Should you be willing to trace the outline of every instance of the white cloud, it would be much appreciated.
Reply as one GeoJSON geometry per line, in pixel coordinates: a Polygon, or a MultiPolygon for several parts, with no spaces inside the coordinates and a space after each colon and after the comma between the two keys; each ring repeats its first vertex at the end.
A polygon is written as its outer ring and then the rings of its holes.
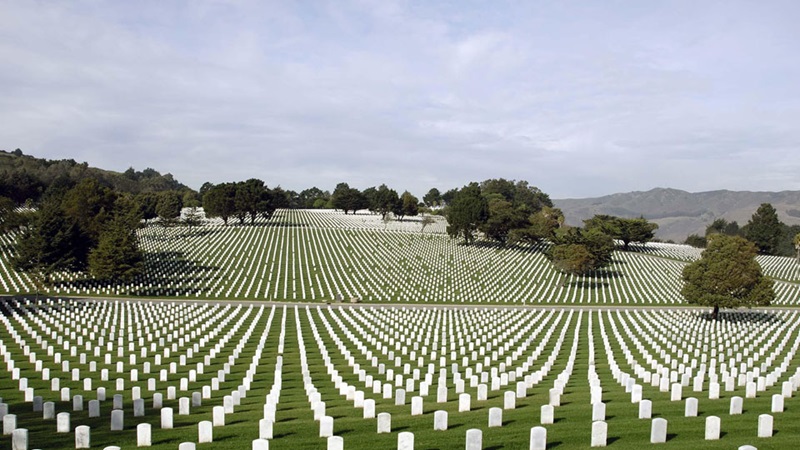
{"type": "Polygon", "coordinates": [[[665,186],[687,189],[800,189],[797,161],[790,157],[800,141],[796,46],[799,9],[795,3],[775,4],[729,3],[724,8],[697,2],[580,2],[494,3],[490,6],[461,3],[369,1],[302,3],[244,1],[154,2],[5,2],[0,20],[0,56],[7,66],[0,73],[4,94],[0,99],[0,148],[18,148],[37,156],[73,159],[112,169],[153,167],[191,185],[259,177],[271,185],[300,190],[314,185],[331,190],[341,180],[362,188],[383,183],[421,196],[431,187],[446,189],[490,177],[526,179],[554,197],[595,195],[665,186]]]}

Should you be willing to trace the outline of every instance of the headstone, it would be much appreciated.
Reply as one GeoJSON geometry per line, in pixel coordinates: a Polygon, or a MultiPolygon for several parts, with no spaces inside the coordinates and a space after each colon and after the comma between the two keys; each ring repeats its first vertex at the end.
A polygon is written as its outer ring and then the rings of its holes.
{"type": "Polygon", "coordinates": [[[768,414],[760,414],[758,417],[758,437],[763,438],[772,437],[773,433],[773,417],[768,414]]]}
{"type": "Polygon", "coordinates": [[[137,447],[148,447],[152,445],[151,441],[152,439],[151,424],[147,423],[141,423],[137,425],[137,447]]]}
{"type": "Polygon", "coordinates": [[[651,400],[644,399],[639,404],[639,410],[638,419],[650,419],[652,416],[652,404],[651,400]]]}
{"type": "Polygon", "coordinates": [[[162,408],[163,406],[163,394],[161,393],[154,393],[153,396],[153,409],[157,410],[162,408]]]}
{"type": "Polygon", "coordinates": [[[40,410],[43,414],[43,420],[50,420],[55,419],[55,402],[44,402],[40,410]]]}
{"type": "Polygon", "coordinates": [[[213,442],[213,423],[210,421],[202,421],[198,423],[198,443],[208,443],[213,442]]]}
{"type": "Polygon", "coordinates": [[[467,393],[459,394],[459,401],[458,412],[465,412],[470,411],[471,407],[471,395],[467,393]]]}
{"type": "Polygon", "coordinates": [[[343,437],[339,436],[332,436],[327,438],[327,450],[344,450],[344,442],[343,437]]]}
{"type": "Polygon", "coordinates": [[[445,403],[447,402],[448,394],[448,390],[446,386],[439,386],[437,389],[437,403],[445,403]]]}
{"type": "Polygon", "coordinates": [[[446,431],[448,427],[448,415],[447,411],[439,410],[434,412],[434,431],[446,431]]]}
{"type": "Polygon", "coordinates": [[[85,425],[75,427],[75,448],[77,449],[90,448],[91,444],[90,435],[90,427],[85,425]]]}
{"type": "Polygon", "coordinates": [[[397,445],[397,450],[415,450],[414,435],[412,432],[401,432],[398,434],[397,445]]]}
{"type": "Polygon", "coordinates": [[[554,424],[554,406],[547,404],[541,406],[540,411],[540,423],[543,425],[550,424],[554,424]]]}
{"type": "Polygon", "coordinates": [[[716,416],[707,416],[705,423],[705,440],[717,440],[720,438],[721,424],[721,419],[716,416]]]}
{"type": "Polygon", "coordinates": [[[110,426],[111,431],[119,431],[124,429],[124,411],[120,409],[116,409],[111,411],[111,428],[110,426]]]}
{"type": "Polygon", "coordinates": [[[333,417],[329,416],[325,416],[320,419],[320,426],[319,437],[323,437],[325,438],[333,436],[334,425],[334,421],[333,417]]]}
{"type": "Polygon", "coordinates": [[[62,412],[57,415],[57,424],[56,433],[67,433],[71,432],[70,414],[66,412],[62,412]]]}
{"type": "Polygon", "coordinates": [[[370,419],[375,418],[375,399],[367,399],[364,401],[363,414],[363,419],[370,419]]]}
{"type": "Polygon", "coordinates": [[[604,421],[606,412],[606,404],[601,402],[592,404],[592,421],[604,421]]]}
{"type": "Polygon", "coordinates": [[[482,450],[482,431],[479,429],[469,429],[466,433],[466,450],[482,450]]]}
{"type": "Polygon", "coordinates": [[[530,429],[530,441],[529,450],[546,450],[547,440],[547,429],[541,426],[537,426],[530,429]]]}
{"type": "Polygon", "coordinates": [[[225,426],[225,410],[223,406],[214,406],[212,410],[212,417],[213,423],[212,421],[214,427],[221,426],[225,426]]]}
{"type": "Polygon", "coordinates": [[[252,441],[252,450],[269,450],[269,440],[268,440],[260,438],[252,441]]]}
{"type": "Polygon", "coordinates": [[[502,417],[503,409],[495,407],[489,409],[488,427],[502,427],[502,417]]]}
{"type": "MultiPolygon", "coordinates": [[[[43,400],[42,396],[34,396],[33,399],[33,403],[32,407],[34,412],[43,412],[43,400]]],[[[50,417],[51,420],[55,417],[50,417]]]]}
{"type": "Polygon", "coordinates": [[[73,411],[83,411],[84,407],[83,396],[81,395],[76,395],[74,396],[73,397],[73,411]]]}
{"type": "Polygon", "coordinates": [[[780,394],[775,394],[772,396],[771,409],[771,413],[778,413],[784,411],[784,396],[780,394]]]}
{"type": "Polygon", "coordinates": [[[90,400],[88,403],[88,410],[89,418],[93,418],[100,417],[100,401],[98,400],[90,400]]]}
{"type": "Polygon", "coordinates": [[[698,399],[693,397],[688,397],[685,402],[685,417],[697,417],[698,413],[698,399]]]}
{"type": "Polygon", "coordinates": [[[196,444],[192,442],[184,442],[179,444],[178,450],[196,450],[196,444]]]}
{"type": "Polygon", "coordinates": [[[667,420],[663,418],[656,418],[652,420],[651,427],[651,432],[650,443],[662,443],[666,442],[667,430],[667,420]]]}
{"type": "Polygon", "coordinates": [[[743,410],[743,398],[738,396],[733,396],[730,401],[730,405],[729,412],[730,415],[737,415],[742,414],[743,410]]]}
{"type": "Polygon", "coordinates": [[[259,439],[273,439],[273,429],[274,421],[267,419],[259,419],[259,439]]]}
{"type": "Polygon", "coordinates": [[[123,396],[120,394],[115,394],[113,397],[112,408],[115,409],[122,409],[123,407],[123,396]]]}
{"type": "Polygon", "coordinates": [[[28,430],[23,428],[18,428],[14,430],[13,429],[11,441],[12,445],[11,450],[28,450],[28,430]]]}
{"type": "Polygon", "coordinates": [[[133,401],[134,417],[143,417],[145,414],[145,406],[144,399],[140,398],[133,401]]]}
{"type": "Polygon", "coordinates": [[[504,393],[504,404],[503,409],[515,409],[516,403],[516,393],[512,391],[508,391],[504,393]]]}
{"type": "Polygon", "coordinates": [[[181,397],[179,400],[179,410],[178,414],[181,415],[189,415],[190,413],[190,399],[187,397],[181,397]]]}
{"type": "Polygon", "coordinates": [[[402,389],[399,389],[395,390],[395,403],[393,403],[397,406],[400,406],[405,404],[406,394],[406,390],[402,389]]]}
{"type": "Polygon", "coordinates": [[[391,433],[391,414],[383,412],[385,413],[379,413],[377,417],[377,433],[381,434],[382,433],[391,433]]]}
{"type": "Polygon", "coordinates": [[[679,383],[672,383],[670,393],[671,391],[671,401],[680,401],[682,398],[682,385],[679,383]]]}
{"type": "Polygon", "coordinates": [[[414,416],[423,414],[423,398],[420,396],[414,396],[411,400],[411,415],[414,416]]]}
{"type": "Polygon", "coordinates": [[[173,418],[173,409],[169,407],[165,407],[160,410],[161,414],[161,429],[171,429],[174,427],[173,418]]]}
{"type": "Polygon", "coordinates": [[[607,428],[607,423],[604,421],[596,421],[592,423],[591,436],[591,447],[605,447],[607,444],[607,437],[608,433],[607,428]]]}

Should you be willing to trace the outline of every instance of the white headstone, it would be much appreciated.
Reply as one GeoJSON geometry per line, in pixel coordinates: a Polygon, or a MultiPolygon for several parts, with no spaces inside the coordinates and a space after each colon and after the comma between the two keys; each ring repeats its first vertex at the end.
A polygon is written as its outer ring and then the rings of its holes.
{"type": "Polygon", "coordinates": [[[196,444],[192,442],[184,442],[179,444],[178,450],[196,450],[196,444]]]}
{"type": "Polygon", "coordinates": [[[705,423],[705,440],[717,440],[720,438],[721,424],[721,419],[716,416],[707,416],[705,423]]]}
{"type": "Polygon", "coordinates": [[[120,409],[116,409],[111,411],[111,428],[110,426],[111,431],[119,431],[124,429],[124,411],[120,409]]]}
{"type": "Polygon", "coordinates": [[[737,415],[742,414],[743,410],[743,398],[738,396],[733,396],[730,401],[730,405],[729,412],[730,415],[737,415]]]}
{"type": "Polygon", "coordinates": [[[542,425],[549,424],[554,424],[554,406],[547,404],[541,406],[540,411],[540,422],[542,425]]]}
{"type": "Polygon", "coordinates": [[[784,396],[780,394],[775,394],[772,396],[771,409],[771,413],[778,413],[784,411],[784,396]]]}
{"type": "Polygon", "coordinates": [[[458,410],[459,412],[463,412],[470,411],[471,407],[471,395],[467,393],[461,393],[463,394],[459,394],[459,403],[458,410]]]}
{"type": "Polygon", "coordinates": [[[504,404],[503,409],[515,409],[516,403],[516,393],[512,391],[508,391],[504,393],[504,404]]]}
{"type": "Polygon", "coordinates": [[[482,431],[479,429],[469,429],[466,433],[466,443],[465,450],[482,450],[482,431]]]}
{"type": "Polygon", "coordinates": [[[151,424],[147,423],[141,423],[137,425],[137,447],[151,446],[152,435],[151,424]]]}
{"type": "Polygon", "coordinates": [[[592,404],[592,421],[605,421],[606,407],[605,403],[600,402],[592,404]]]}
{"type": "Polygon", "coordinates": [[[646,399],[639,402],[639,410],[638,419],[650,419],[652,416],[652,404],[651,400],[646,399]]]}
{"type": "Polygon", "coordinates": [[[489,409],[488,427],[502,427],[502,417],[503,409],[495,407],[489,409]]]}
{"type": "Polygon", "coordinates": [[[344,441],[343,437],[339,436],[332,436],[327,438],[327,450],[344,450],[344,441]]]}
{"type": "Polygon", "coordinates": [[[652,420],[651,427],[651,432],[650,443],[662,443],[666,442],[667,432],[667,420],[663,418],[656,418],[652,420]]]}
{"type": "Polygon", "coordinates": [[[414,435],[412,432],[401,432],[398,434],[397,445],[397,450],[415,450],[414,435]]]}
{"type": "Polygon", "coordinates": [[[11,450],[28,450],[28,430],[23,428],[18,428],[14,430],[13,429],[11,443],[12,443],[11,450]]]}
{"type": "Polygon", "coordinates": [[[198,443],[208,443],[213,442],[213,423],[210,421],[202,421],[198,423],[198,443]]]}
{"type": "Polygon", "coordinates": [[[447,411],[439,410],[434,412],[434,431],[446,431],[448,427],[448,415],[447,411]]]}
{"type": "Polygon", "coordinates": [[[273,429],[274,421],[267,419],[259,419],[259,439],[273,439],[273,429]]]}
{"type": "Polygon", "coordinates": [[[66,412],[62,412],[57,415],[57,426],[56,433],[67,433],[71,432],[70,414],[66,412]]]}
{"type": "Polygon", "coordinates": [[[90,448],[91,444],[90,433],[90,427],[85,425],[75,427],[75,448],[77,449],[90,448]]]}
{"type": "Polygon", "coordinates": [[[383,412],[385,413],[379,413],[377,417],[377,433],[391,433],[391,414],[383,412]]]}
{"type": "Polygon", "coordinates": [[[547,429],[541,426],[537,426],[530,429],[530,441],[529,450],[546,450],[547,440],[547,429]]]}
{"type": "Polygon", "coordinates": [[[696,417],[698,414],[698,399],[693,397],[688,397],[685,402],[685,417],[696,417]]]}
{"type": "Polygon", "coordinates": [[[259,438],[252,441],[252,447],[251,445],[252,450],[269,450],[269,440],[259,438]]]}
{"type": "Polygon", "coordinates": [[[760,414],[758,417],[758,437],[761,438],[772,437],[773,433],[773,417],[768,414],[760,414]]]}
{"type": "Polygon", "coordinates": [[[173,422],[173,409],[170,407],[165,407],[160,410],[161,418],[161,429],[172,429],[174,425],[173,422]]]}
{"type": "Polygon", "coordinates": [[[212,409],[212,414],[213,426],[217,427],[218,426],[225,426],[225,408],[222,406],[214,406],[212,409]]]}
{"type": "Polygon", "coordinates": [[[592,423],[591,436],[591,447],[605,447],[607,444],[608,431],[607,430],[607,423],[604,421],[596,421],[592,423]]]}
{"type": "Polygon", "coordinates": [[[423,414],[423,398],[420,396],[414,396],[411,400],[411,415],[414,416],[423,414]]]}
{"type": "Polygon", "coordinates": [[[325,416],[320,419],[320,428],[319,437],[323,437],[325,438],[333,436],[334,425],[334,421],[333,417],[329,416],[325,416]]]}

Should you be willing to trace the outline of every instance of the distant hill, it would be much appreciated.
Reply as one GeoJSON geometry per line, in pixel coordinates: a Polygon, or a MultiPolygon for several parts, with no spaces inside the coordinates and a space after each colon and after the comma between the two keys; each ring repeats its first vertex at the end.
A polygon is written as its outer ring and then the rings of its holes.
{"type": "Polygon", "coordinates": [[[582,225],[584,219],[590,218],[596,214],[605,214],[623,217],[637,217],[642,216],[658,224],[659,228],[655,234],[658,239],[683,242],[687,236],[693,233],[703,235],[707,226],[717,218],[738,222],[741,227],[747,223],[760,204],[769,202],[777,210],[780,220],[787,225],[800,225],[800,191],[764,192],[735,191],[723,190],[693,193],[675,189],[656,188],[645,192],[638,191],[584,199],[553,199],[554,205],[563,211],[567,223],[571,225],[582,225]]]}

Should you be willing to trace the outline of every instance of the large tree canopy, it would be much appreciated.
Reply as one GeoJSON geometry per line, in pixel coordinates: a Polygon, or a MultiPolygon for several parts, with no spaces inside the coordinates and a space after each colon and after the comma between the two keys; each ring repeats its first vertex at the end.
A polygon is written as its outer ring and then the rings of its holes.
{"type": "Polygon", "coordinates": [[[720,308],[733,308],[743,306],[768,306],[775,297],[771,280],[763,276],[761,269],[755,258],[757,251],[754,244],[739,236],[713,235],[709,238],[708,247],[702,253],[701,258],[685,267],[682,274],[684,285],[680,292],[688,303],[713,307],[715,319],[720,308]]]}
{"type": "Polygon", "coordinates": [[[762,203],[753,215],[750,220],[743,228],[745,237],[756,245],[759,253],[764,254],[772,255],[776,254],[779,242],[783,232],[783,226],[779,219],[775,209],[770,203],[762,203]]]}
{"type": "Polygon", "coordinates": [[[627,251],[631,242],[635,242],[646,243],[653,239],[655,230],[658,228],[658,224],[650,222],[642,217],[636,218],[624,218],[606,215],[596,215],[592,218],[584,221],[585,229],[597,229],[613,238],[623,242],[623,250],[627,251]]]}
{"type": "Polygon", "coordinates": [[[465,186],[456,194],[447,212],[447,222],[448,220],[447,232],[452,238],[462,237],[467,245],[474,241],[476,232],[489,216],[489,208],[488,203],[485,197],[481,195],[481,188],[475,183],[465,186]]]}

